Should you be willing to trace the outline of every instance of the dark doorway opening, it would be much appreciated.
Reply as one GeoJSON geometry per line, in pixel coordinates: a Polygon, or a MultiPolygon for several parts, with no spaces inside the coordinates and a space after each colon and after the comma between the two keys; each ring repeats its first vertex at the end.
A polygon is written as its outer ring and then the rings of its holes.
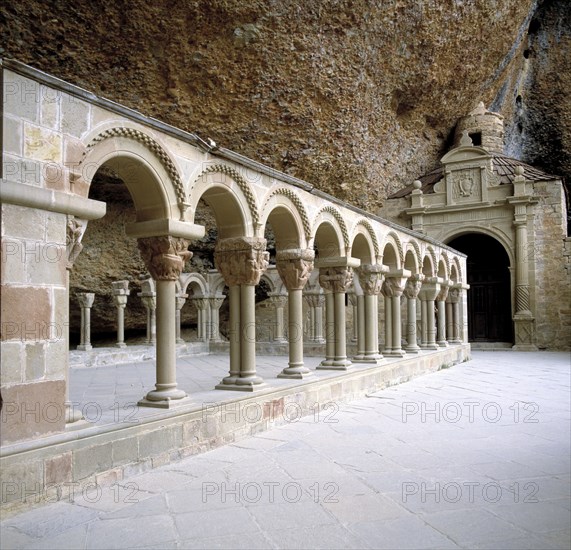
{"type": "Polygon", "coordinates": [[[513,328],[511,308],[511,291],[509,265],[509,258],[503,246],[494,238],[481,234],[466,234],[451,240],[448,245],[467,255],[467,281],[470,286],[468,293],[468,337],[470,342],[513,342],[513,328]]]}

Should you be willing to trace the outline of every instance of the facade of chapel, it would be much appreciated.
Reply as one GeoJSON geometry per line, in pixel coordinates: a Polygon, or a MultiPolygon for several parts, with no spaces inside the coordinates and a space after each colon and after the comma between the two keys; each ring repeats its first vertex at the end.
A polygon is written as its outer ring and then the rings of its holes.
{"type": "Polygon", "coordinates": [[[564,188],[560,179],[503,154],[503,116],[486,110],[481,102],[478,107],[457,122],[453,148],[441,158],[440,166],[420,178],[412,184],[390,196],[379,214],[385,217],[446,243],[468,255],[469,341],[485,347],[496,344],[513,346],[515,350],[568,349],[571,343],[571,240],[567,235],[567,212],[564,188]]]}

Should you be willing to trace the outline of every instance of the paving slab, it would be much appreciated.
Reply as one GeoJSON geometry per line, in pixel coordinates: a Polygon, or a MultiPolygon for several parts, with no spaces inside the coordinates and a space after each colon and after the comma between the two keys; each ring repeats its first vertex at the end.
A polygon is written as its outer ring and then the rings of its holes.
{"type": "MultiPolygon", "coordinates": [[[[71,502],[48,504],[0,521],[0,545],[1,549],[94,548],[291,548],[295,549],[342,548],[441,549],[452,548],[570,548],[571,500],[569,354],[475,351],[472,361],[401,384],[286,424],[263,433],[211,451],[119,480],[103,490],[99,498],[81,494],[71,502]]],[[[114,381],[119,390],[106,395],[101,408],[112,407],[118,396],[138,395],[153,377],[148,364],[142,364],[130,374],[128,385],[112,367],[97,367],[98,373],[114,381]]],[[[188,359],[189,370],[200,369],[199,382],[205,387],[221,375],[220,364],[210,367],[206,356],[188,359]]],[[[98,392],[103,383],[88,369],[82,369],[85,382],[98,392]]],[[[100,422],[110,421],[118,410],[109,409],[100,422]]],[[[90,395],[76,385],[75,396],[90,395]]],[[[192,376],[187,372],[185,384],[191,384],[192,376]]]]}

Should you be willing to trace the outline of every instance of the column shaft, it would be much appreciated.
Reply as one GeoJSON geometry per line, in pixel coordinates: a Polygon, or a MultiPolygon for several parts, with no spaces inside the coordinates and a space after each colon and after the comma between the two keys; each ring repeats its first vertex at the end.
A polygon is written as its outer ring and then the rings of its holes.
{"type": "Polygon", "coordinates": [[[416,312],[416,305],[417,303],[416,298],[407,298],[407,332],[406,336],[407,340],[406,353],[418,353],[419,349],[420,349],[417,343],[416,312]]]}
{"type": "Polygon", "coordinates": [[[383,351],[384,355],[391,355],[393,341],[392,330],[393,315],[392,314],[392,299],[389,295],[384,297],[385,305],[385,346],[383,351]]]}

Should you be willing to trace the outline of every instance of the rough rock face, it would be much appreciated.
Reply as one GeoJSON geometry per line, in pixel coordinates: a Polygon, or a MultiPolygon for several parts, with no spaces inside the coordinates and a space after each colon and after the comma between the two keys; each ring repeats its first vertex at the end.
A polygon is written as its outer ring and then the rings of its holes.
{"type": "Polygon", "coordinates": [[[481,100],[507,117],[509,152],[554,173],[571,174],[569,86],[571,51],[568,0],[449,0],[385,1],[253,0],[211,0],[152,2],[140,0],[105,3],[81,0],[71,3],[60,0],[6,0],[0,15],[3,30],[2,55],[13,57],[176,126],[212,138],[221,144],[306,180],[339,197],[374,211],[387,195],[430,169],[445,150],[455,122],[481,100]]]}

